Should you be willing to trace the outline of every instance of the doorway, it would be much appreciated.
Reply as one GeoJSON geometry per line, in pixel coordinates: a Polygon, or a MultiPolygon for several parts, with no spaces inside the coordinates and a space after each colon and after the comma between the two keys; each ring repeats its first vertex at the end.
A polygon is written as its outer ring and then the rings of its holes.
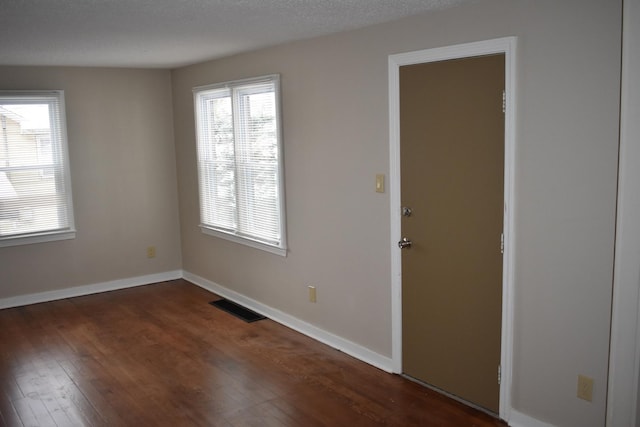
{"type": "Polygon", "coordinates": [[[495,413],[499,411],[499,380],[501,324],[502,259],[501,236],[503,228],[504,126],[502,95],[504,91],[504,54],[499,54],[401,66],[400,73],[401,193],[403,250],[402,254],[403,370],[404,374],[495,413]]]}
{"type": "MultiPolygon", "coordinates": [[[[494,412],[504,419],[508,418],[512,340],[511,336],[512,302],[512,258],[513,220],[512,209],[513,193],[513,88],[515,37],[389,56],[390,93],[390,140],[391,158],[390,181],[392,248],[392,290],[393,363],[395,372],[404,373],[494,412]],[[475,221],[475,216],[457,217],[447,225],[438,221],[447,219],[446,205],[460,200],[482,205],[482,199],[475,196],[451,198],[452,190],[430,188],[440,194],[439,199],[430,196],[427,205],[412,201],[415,206],[404,206],[405,189],[425,178],[405,177],[401,156],[417,158],[419,154],[405,153],[401,146],[401,79],[430,69],[442,75],[429,77],[437,80],[457,72],[451,69],[438,71],[439,65],[450,66],[476,62],[498,60],[490,66],[502,72],[505,94],[504,127],[497,148],[499,152],[497,183],[495,172],[491,180],[500,193],[493,196],[491,215],[494,219],[489,232],[497,235],[492,237],[498,260],[493,253],[492,280],[496,282],[491,299],[492,332],[479,334],[491,343],[490,358],[476,366],[463,367],[460,361],[474,351],[459,344],[468,342],[478,333],[460,321],[469,317],[462,315],[447,317],[457,310],[467,310],[456,304],[443,310],[444,301],[476,300],[483,298],[483,293],[473,294],[473,290],[485,285],[471,283],[471,289],[454,288],[453,284],[472,280],[459,278],[460,257],[469,258],[468,246],[452,244],[471,233],[460,225],[475,221]],[[421,304],[419,295],[411,293],[425,283],[424,276],[420,285],[411,284],[416,272],[406,269],[406,259],[419,258],[429,253],[430,261],[418,260],[415,265],[439,266],[439,272],[428,271],[428,282],[434,282],[435,273],[440,282],[429,290],[442,289],[449,290],[445,297],[430,293],[421,304]],[[398,243],[403,237],[412,238],[401,234],[419,223],[436,224],[427,230],[428,237],[419,237],[410,249],[399,250],[398,243]],[[421,341],[423,350],[405,346],[406,341],[421,341]],[[425,333],[425,321],[431,334],[416,340],[416,334],[425,333]],[[483,383],[488,377],[495,385],[488,391],[483,383]],[[468,252],[455,255],[456,246],[463,247],[468,252]],[[413,301],[418,302],[417,309],[407,306],[413,301]],[[450,350],[449,354],[434,350],[442,348],[450,350]],[[411,213],[401,212],[403,206],[411,209],[411,213]],[[504,253],[500,253],[502,230],[504,253]],[[460,329],[449,329],[452,324],[460,329]],[[499,204],[495,210],[496,196],[499,204]]],[[[461,169],[437,161],[417,167],[439,174],[461,169]]],[[[441,175],[428,178],[429,182],[455,184],[462,177],[441,175]]],[[[444,128],[466,127],[461,117],[452,117],[444,128]]],[[[440,144],[436,151],[455,151],[450,144],[440,144]]],[[[502,90],[496,98],[502,108],[502,90]]],[[[476,349],[481,340],[470,345],[476,349]]],[[[468,163],[464,168],[466,176],[469,170],[468,163]]],[[[488,251],[480,248],[482,257],[488,251]]],[[[425,97],[417,96],[416,102],[425,97]]],[[[419,189],[426,186],[415,184],[419,189]]],[[[434,160],[432,151],[428,156],[434,160]]],[[[434,109],[428,116],[436,114],[434,109]]]]}

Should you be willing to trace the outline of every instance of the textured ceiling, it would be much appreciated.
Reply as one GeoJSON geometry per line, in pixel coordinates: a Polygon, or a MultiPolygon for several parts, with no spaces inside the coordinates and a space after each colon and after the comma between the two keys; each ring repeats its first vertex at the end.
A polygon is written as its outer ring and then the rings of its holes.
{"type": "Polygon", "coordinates": [[[0,65],[51,65],[173,68],[285,42],[353,29],[452,6],[467,0],[0,0],[0,65]]]}

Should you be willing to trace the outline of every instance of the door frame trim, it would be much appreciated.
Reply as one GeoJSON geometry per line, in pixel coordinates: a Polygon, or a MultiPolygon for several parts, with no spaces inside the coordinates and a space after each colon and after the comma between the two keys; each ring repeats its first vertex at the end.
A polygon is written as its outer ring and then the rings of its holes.
{"type": "Polygon", "coordinates": [[[399,72],[400,66],[494,54],[505,54],[505,85],[506,99],[505,122],[504,195],[504,241],[502,299],[501,360],[500,418],[509,421],[511,409],[511,391],[513,347],[514,289],[514,250],[515,246],[514,217],[515,198],[514,187],[515,174],[516,60],[517,37],[502,38],[390,55],[388,59],[389,87],[390,175],[389,184],[390,210],[391,266],[392,371],[396,373],[402,373],[402,283],[401,252],[396,245],[401,237],[400,132],[399,72]]]}

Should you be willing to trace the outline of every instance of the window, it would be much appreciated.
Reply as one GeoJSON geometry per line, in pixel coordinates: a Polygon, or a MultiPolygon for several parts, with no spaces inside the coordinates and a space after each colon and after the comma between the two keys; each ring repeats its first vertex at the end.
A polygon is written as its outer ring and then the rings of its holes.
{"type": "Polygon", "coordinates": [[[67,154],[66,132],[64,114],[64,97],[62,91],[33,92],[29,91],[12,92],[0,91],[0,246],[7,246],[73,238],[75,234],[67,154]]]}
{"type": "Polygon", "coordinates": [[[279,112],[279,76],[274,75],[194,88],[200,204],[200,225],[202,232],[286,256],[282,163],[279,112]]]}

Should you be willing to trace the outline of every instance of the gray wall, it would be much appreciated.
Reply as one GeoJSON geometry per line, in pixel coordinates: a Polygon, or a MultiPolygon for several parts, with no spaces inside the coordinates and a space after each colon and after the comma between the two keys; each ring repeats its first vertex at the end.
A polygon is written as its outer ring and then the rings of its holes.
{"type": "Polygon", "coordinates": [[[175,160],[173,137],[170,72],[161,70],[19,67],[0,67],[0,89],[63,89],[65,93],[69,152],[77,234],[75,239],[39,244],[0,248],[0,298],[73,287],[180,269],[181,263],[175,160]],[[145,249],[150,245],[156,245],[158,257],[148,260],[145,249]]]}
{"type": "Polygon", "coordinates": [[[608,0],[536,1],[483,0],[428,16],[414,17],[357,31],[299,42],[176,70],[172,74],[184,269],[227,287],[385,355],[391,356],[390,281],[390,241],[400,236],[389,236],[389,195],[374,193],[374,174],[388,171],[388,141],[387,58],[390,54],[512,35],[519,36],[517,87],[516,222],[516,287],[513,389],[513,408],[536,419],[563,426],[600,426],[604,424],[611,297],[616,190],[620,64],[620,28],[621,2],[608,0]],[[290,254],[285,259],[204,235],[199,230],[193,115],[191,87],[270,73],[281,73],[283,111],[288,227],[290,254]],[[594,400],[592,404],[575,398],[578,373],[595,378],[594,400]],[[307,303],[306,284],[318,286],[318,304],[307,303]]]}

